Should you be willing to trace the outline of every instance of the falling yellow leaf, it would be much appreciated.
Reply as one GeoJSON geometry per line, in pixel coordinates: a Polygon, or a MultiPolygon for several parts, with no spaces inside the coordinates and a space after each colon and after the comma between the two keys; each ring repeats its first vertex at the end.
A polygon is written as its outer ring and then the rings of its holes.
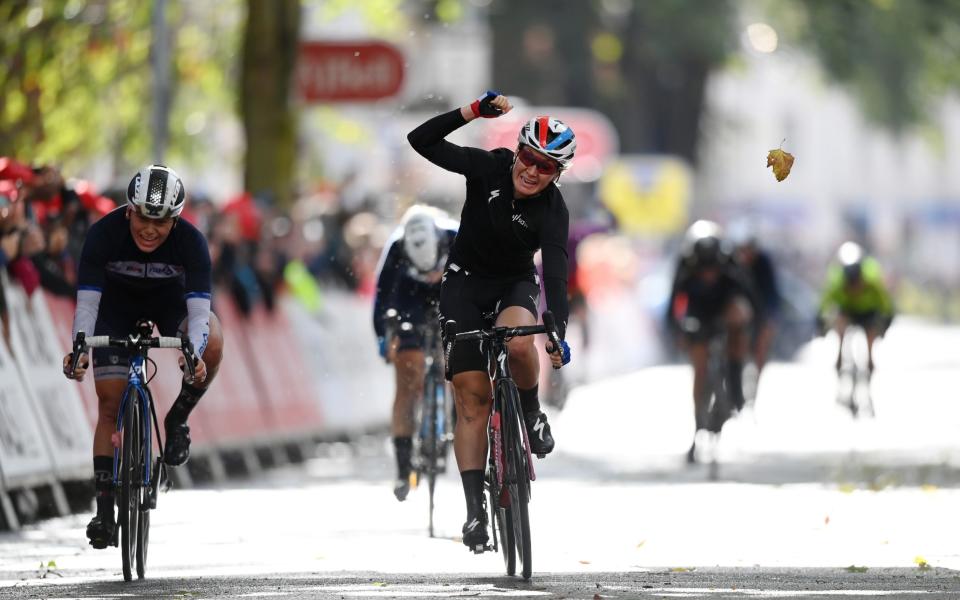
{"type": "Polygon", "coordinates": [[[642,548],[645,544],[646,540],[643,540],[639,542],[636,547],[638,549],[642,548]]]}
{"type": "Polygon", "coordinates": [[[767,159],[767,167],[772,167],[777,181],[783,181],[789,174],[794,162],[794,156],[780,148],[769,151],[767,159]]]}
{"type": "Polygon", "coordinates": [[[926,561],[924,557],[918,555],[914,558],[914,562],[920,570],[925,571],[930,569],[931,565],[926,561]]]}

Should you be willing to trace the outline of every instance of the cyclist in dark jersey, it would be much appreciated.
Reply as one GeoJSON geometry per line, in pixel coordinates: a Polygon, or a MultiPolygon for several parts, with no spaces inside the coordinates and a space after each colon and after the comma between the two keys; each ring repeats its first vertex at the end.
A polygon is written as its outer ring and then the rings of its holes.
{"type": "Polygon", "coordinates": [[[414,408],[423,393],[425,357],[423,326],[440,327],[436,322],[427,323],[431,310],[435,310],[439,301],[441,275],[456,233],[456,222],[448,218],[440,211],[416,204],[403,215],[402,224],[385,244],[378,268],[377,286],[373,314],[373,321],[381,357],[394,364],[396,377],[392,424],[393,439],[398,473],[393,492],[399,501],[405,501],[410,489],[409,477],[412,469],[412,438],[415,428],[414,408]],[[414,327],[388,332],[387,312],[394,309],[400,320],[414,327]]]}
{"type": "MultiPolygon", "coordinates": [[[[412,148],[435,164],[466,177],[466,198],[457,235],[447,263],[440,295],[440,321],[455,320],[461,332],[485,327],[484,314],[495,313],[497,326],[535,325],[537,321],[540,285],[532,257],[541,249],[546,307],[554,313],[562,340],[568,319],[567,290],[567,260],[568,212],[556,182],[571,161],[577,144],[572,130],[557,119],[544,116],[531,119],[521,129],[516,153],[503,147],[492,151],[454,145],[443,138],[477,117],[497,118],[512,108],[506,97],[489,91],[470,105],[433,117],[407,135],[412,148]]],[[[485,357],[478,343],[457,343],[446,365],[456,391],[457,415],[454,446],[466,498],[467,519],[463,529],[463,543],[471,548],[488,543],[483,496],[487,438],[486,429],[492,395],[485,357]]],[[[533,452],[542,455],[551,452],[555,443],[538,401],[538,359],[532,336],[509,341],[510,367],[519,392],[533,452]]],[[[554,368],[569,362],[569,347],[564,340],[561,348],[548,348],[554,368]]]]}
{"type": "MultiPolygon", "coordinates": [[[[176,467],[188,459],[190,439],[187,417],[214,378],[222,355],[222,335],[218,320],[210,310],[211,292],[211,262],[207,244],[202,234],[188,222],[178,218],[185,204],[185,190],[177,173],[161,165],[149,165],[136,174],[127,188],[128,205],[113,210],[91,226],[84,242],[79,265],[77,303],[73,333],[122,337],[132,333],[137,319],[148,318],[156,324],[161,335],[176,336],[185,329],[196,353],[196,374],[192,383],[182,382],[181,391],[165,418],[166,443],[163,460],[176,467]]],[[[98,511],[86,529],[92,547],[104,548],[111,543],[115,530],[113,476],[113,445],[110,437],[115,431],[118,408],[127,382],[127,352],[112,348],[96,348],[93,353],[93,367],[100,410],[94,436],[94,476],[98,511]]],[[[86,353],[80,357],[73,377],[82,380],[90,363],[86,353]]],[[[72,353],[64,357],[64,370],[68,377],[72,353]]]]}
{"type": "Polygon", "coordinates": [[[755,313],[756,300],[749,283],[740,268],[723,246],[718,225],[709,221],[696,221],[687,231],[684,249],[677,266],[668,307],[667,324],[680,334],[683,345],[689,356],[694,372],[693,392],[695,425],[694,440],[685,456],[691,464],[696,461],[696,433],[709,427],[708,414],[709,394],[707,376],[710,340],[723,330],[727,333],[727,365],[729,370],[726,377],[730,397],[736,409],[743,408],[742,371],[749,344],[748,328],[755,313]]]}

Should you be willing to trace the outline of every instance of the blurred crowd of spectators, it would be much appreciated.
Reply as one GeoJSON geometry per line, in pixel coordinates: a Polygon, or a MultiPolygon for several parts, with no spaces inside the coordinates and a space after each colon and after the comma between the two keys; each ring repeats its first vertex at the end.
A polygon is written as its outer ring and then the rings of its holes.
{"type": "MultiPolygon", "coordinates": [[[[247,315],[259,304],[272,311],[278,289],[285,284],[310,308],[317,308],[322,302],[321,289],[339,288],[366,295],[373,293],[376,263],[389,230],[367,203],[355,203],[348,209],[341,200],[341,191],[334,186],[323,186],[300,197],[289,211],[282,211],[249,193],[216,201],[202,194],[190,195],[182,217],[196,225],[208,239],[214,266],[214,284],[219,293],[229,293],[241,314],[247,315]]],[[[126,202],[125,188],[109,189],[99,194],[88,181],[65,178],[56,167],[48,165],[32,166],[8,157],[0,157],[0,267],[31,296],[40,287],[55,295],[76,298],[76,270],[87,229],[97,219],[126,202]]],[[[0,310],[6,322],[6,307],[0,289],[0,310]]]]}

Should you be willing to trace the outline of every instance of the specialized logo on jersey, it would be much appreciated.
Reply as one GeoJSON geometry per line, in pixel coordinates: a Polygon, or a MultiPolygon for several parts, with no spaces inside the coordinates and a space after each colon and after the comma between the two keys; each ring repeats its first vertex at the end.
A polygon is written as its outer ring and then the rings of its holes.
{"type": "Polygon", "coordinates": [[[529,229],[529,227],[525,220],[521,217],[523,216],[519,214],[514,214],[512,218],[512,222],[518,223],[525,228],[529,229]]]}
{"type": "Polygon", "coordinates": [[[492,190],[489,198],[488,199],[488,204],[492,202],[494,199],[498,197],[500,193],[500,189],[495,189],[497,190],[492,190]]]}

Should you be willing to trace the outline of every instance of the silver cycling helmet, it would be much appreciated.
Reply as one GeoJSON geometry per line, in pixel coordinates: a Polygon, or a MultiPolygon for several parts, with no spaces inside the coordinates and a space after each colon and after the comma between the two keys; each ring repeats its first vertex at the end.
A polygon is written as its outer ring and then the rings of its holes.
{"type": "Polygon", "coordinates": [[[421,272],[431,271],[437,268],[438,256],[438,245],[439,237],[435,217],[427,207],[413,206],[404,216],[403,246],[405,254],[412,264],[421,272]]]}
{"type": "Polygon", "coordinates": [[[128,204],[136,210],[143,216],[152,219],[162,219],[170,217],[179,217],[185,205],[185,190],[181,179],[173,169],[162,165],[152,164],[141,169],[131,180],[128,186],[127,195],[128,204]]]}

